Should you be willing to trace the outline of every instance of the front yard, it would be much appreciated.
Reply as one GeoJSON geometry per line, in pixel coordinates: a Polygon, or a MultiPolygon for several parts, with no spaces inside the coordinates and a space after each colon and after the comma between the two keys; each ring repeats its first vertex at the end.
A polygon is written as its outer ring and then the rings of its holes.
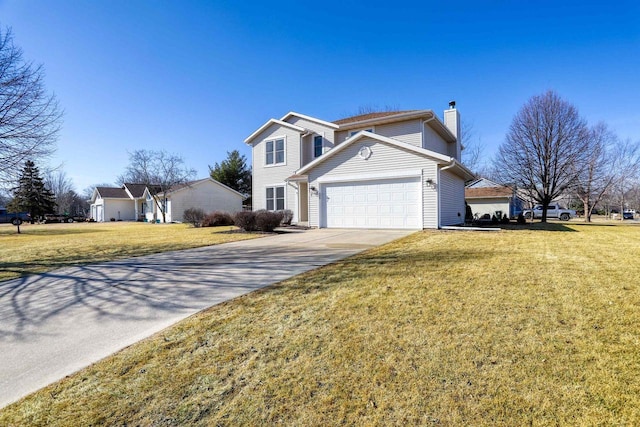
{"type": "Polygon", "coordinates": [[[174,250],[186,249],[257,237],[257,235],[242,233],[226,233],[234,227],[192,228],[185,224],[157,224],[122,222],[111,223],[82,223],[37,225],[25,224],[21,226],[21,234],[16,234],[16,227],[11,225],[0,226],[0,281],[19,277],[26,274],[39,273],[67,266],[100,262],[174,250]]]}
{"type": "Polygon", "coordinates": [[[640,421],[640,227],[564,223],[503,231],[498,233],[426,231],[214,307],[40,391],[0,411],[0,425],[337,425],[638,425],[640,421]]]}

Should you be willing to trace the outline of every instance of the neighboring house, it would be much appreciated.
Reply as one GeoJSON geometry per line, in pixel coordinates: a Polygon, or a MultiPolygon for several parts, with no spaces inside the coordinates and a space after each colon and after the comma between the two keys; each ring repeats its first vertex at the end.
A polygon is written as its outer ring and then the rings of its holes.
{"type": "Polygon", "coordinates": [[[252,194],[253,208],[272,210],[290,209],[293,213],[293,222],[314,227],[408,228],[413,229],[432,228],[463,223],[465,214],[464,195],[464,182],[474,178],[473,174],[460,163],[461,145],[457,137],[460,133],[460,118],[453,101],[444,114],[443,123],[432,110],[416,110],[367,114],[331,122],[291,112],[280,119],[270,119],[244,141],[252,147],[253,190],[252,194]]]}
{"type": "MultiPolygon", "coordinates": [[[[210,178],[207,178],[176,186],[167,192],[159,194],[161,207],[165,212],[166,222],[183,222],[184,210],[191,208],[199,208],[208,213],[214,211],[224,211],[232,213],[242,210],[242,203],[244,196],[240,193],[210,178]]],[[[143,184],[133,184],[127,183],[120,187],[96,187],[91,198],[91,218],[99,222],[114,220],[121,221],[146,221],[151,222],[163,220],[163,215],[147,186],[143,184]]]]}
{"type": "Polygon", "coordinates": [[[487,214],[501,218],[505,214],[512,219],[517,217],[523,210],[524,202],[511,187],[503,186],[485,178],[481,178],[467,185],[465,189],[465,198],[467,203],[471,208],[474,215],[480,217],[487,214]]]}
{"type": "MultiPolygon", "coordinates": [[[[193,181],[186,184],[176,186],[165,193],[160,193],[158,196],[163,200],[162,207],[165,211],[166,222],[182,222],[185,210],[195,207],[201,209],[207,213],[215,211],[222,211],[232,213],[237,212],[242,210],[242,203],[245,197],[240,193],[221,183],[211,178],[207,178],[196,181],[193,181]]],[[[157,220],[162,221],[163,217],[161,211],[157,209],[156,211],[147,213],[147,220],[153,220],[154,213],[157,220]]],[[[147,198],[152,197],[147,191],[147,198]]]]}

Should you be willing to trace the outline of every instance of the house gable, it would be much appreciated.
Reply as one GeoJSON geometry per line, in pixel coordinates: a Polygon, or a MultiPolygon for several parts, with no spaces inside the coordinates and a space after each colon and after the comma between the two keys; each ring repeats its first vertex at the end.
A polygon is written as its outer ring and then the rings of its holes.
{"type": "Polygon", "coordinates": [[[452,158],[393,139],[365,131],[361,131],[329,152],[310,163],[297,170],[297,174],[305,174],[320,164],[327,161],[361,140],[366,139],[375,140],[390,146],[425,157],[430,158],[437,163],[448,163],[452,161],[452,158]]]}
{"type": "Polygon", "coordinates": [[[259,136],[269,128],[275,125],[276,126],[287,128],[294,131],[298,133],[304,133],[307,129],[279,120],[275,119],[271,119],[268,121],[257,130],[244,140],[245,143],[251,145],[255,140],[259,140],[259,136]]]}

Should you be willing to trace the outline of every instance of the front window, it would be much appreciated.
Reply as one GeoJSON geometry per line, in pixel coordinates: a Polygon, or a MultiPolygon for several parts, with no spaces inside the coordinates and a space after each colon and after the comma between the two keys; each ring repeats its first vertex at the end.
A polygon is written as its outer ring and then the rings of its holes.
{"type": "Polygon", "coordinates": [[[266,187],[266,209],[270,211],[279,210],[285,210],[285,186],[278,186],[276,187],[266,187]]]}
{"type": "Polygon", "coordinates": [[[266,165],[284,164],[285,160],[285,146],[284,139],[275,139],[273,140],[266,141],[266,157],[265,161],[266,165]]]}
{"type": "Polygon", "coordinates": [[[315,136],[314,135],[313,143],[314,157],[318,157],[322,155],[323,149],[323,137],[319,135],[315,136]]]}

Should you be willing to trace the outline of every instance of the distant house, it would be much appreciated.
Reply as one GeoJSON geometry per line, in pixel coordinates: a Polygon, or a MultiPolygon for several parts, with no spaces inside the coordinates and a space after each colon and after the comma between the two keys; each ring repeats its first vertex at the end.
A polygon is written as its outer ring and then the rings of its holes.
{"type": "Polygon", "coordinates": [[[245,197],[240,193],[211,178],[206,178],[176,186],[168,191],[158,194],[160,201],[160,207],[155,201],[149,187],[143,184],[136,184],[126,183],[119,187],[96,187],[92,195],[90,212],[93,219],[98,222],[109,221],[145,221],[150,222],[163,221],[162,210],[165,214],[166,222],[183,222],[184,211],[190,208],[199,208],[206,212],[218,211],[235,212],[242,210],[242,202],[245,197]]]}
{"type": "Polygon", "coordinates": [[[500,218],[505,214],[510,218],[515,218],[523,211],[524,202],[511,187],[500,185],[486,178],[482,178],[472,182],[465,187],[465,200],[471,208],[474,215],[480,217],[486,214],[500,218]]]}
{"type": "Polygon", "coordinates": [[[417,110],[371,113],[329,122],[321,119],[291,112],[279,119],[271,118],[244,140],[252,149],[252,166],[253,182],[252,203],[254,209],[280,210],[289,208],[293,213],[293,223],[322,228],[401,228],[412,229],[435,228],[463,223],[465,214],[464,195],[464,182],[474,178],[473,174],[460,163],[460,118],[453,101],[445,112],[443,121],[431,110],[417,110]]]}

